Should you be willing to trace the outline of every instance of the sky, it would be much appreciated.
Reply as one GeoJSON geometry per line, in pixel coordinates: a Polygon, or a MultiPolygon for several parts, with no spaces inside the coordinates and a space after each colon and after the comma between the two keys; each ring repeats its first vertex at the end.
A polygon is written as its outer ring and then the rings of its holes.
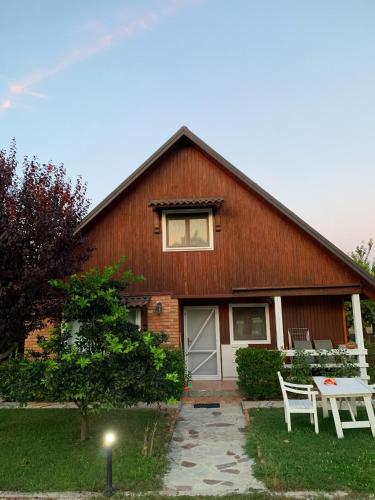
{"type": "Polygon", "coordinates": [[[12,137],[16,138],[19,157],[36,155],[42,162],[64,163],[71,179],[81,175],[88,185],[88,193],[94,207],[177,130],[184,124],[223,156],[347,253],[362,241],[375,236],[375,2],[371,0],[170,0],[0,0],[0,148],[8,148],[12,137]]]}

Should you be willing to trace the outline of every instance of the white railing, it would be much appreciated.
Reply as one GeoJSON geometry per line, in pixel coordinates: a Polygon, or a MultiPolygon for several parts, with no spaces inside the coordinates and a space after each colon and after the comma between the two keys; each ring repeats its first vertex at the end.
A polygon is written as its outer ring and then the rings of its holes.
{"type": "MultiPolygon", "coordinates": [[[[339,349],[326,350],[306,349],[301,350],[289,349],[283,349],[282,352],[286,358],[293,358],[297,353],[302,351],[306,356],[317,357],[321,355],[328,356],[339,356],[346,355],[351,357],[353,356],[357,356],[358,360],[355,364],[354,362],[353,365],[359,368],[361,373],[360,378],[366,381],[370,380],[367,373],[368,364],[365,357],[367,354],[368,350],[363,348],[359,349],[344,349],[339,349]]],[[[325,363],[325,368],[333,368],[339,365],[336,363],[325,363]]],[[[309,363],[310,366],[316,368],[320,367],[320,363],[309,363]]],[[[286,368],[291,368],[293,364],[289,363],[285,363],[284,366],[286,368]]]]}

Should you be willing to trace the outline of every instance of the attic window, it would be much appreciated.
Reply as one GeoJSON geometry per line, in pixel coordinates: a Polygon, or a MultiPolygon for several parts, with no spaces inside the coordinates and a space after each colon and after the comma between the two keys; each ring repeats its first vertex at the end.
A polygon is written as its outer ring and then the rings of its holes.
{"type": "Polygon", "coordinates": [[[213,250],[213,224],[212,209],[188,209],[183,211],[171,210],[164,210],[162,214],[163,251],[182,251],[209,250],[213,250]]]}
{"type": "MultiPolygon", "coordinates": [[[[221,231],[221,226],[220,209],[224,202],[224,198],[220,196],[210,196],[212,197],[189,198],[152,200],[147,204],[153,210],[154,218],[154,234],[160,234],[160,223],[162,214],[167,211],[172,211],[176,214],[187,210],[205,212],[209,211],[214,217],[215,231],[221,231]]],[[[186,233],[186,239],[188,239],[187,231],[186,233]]]]}

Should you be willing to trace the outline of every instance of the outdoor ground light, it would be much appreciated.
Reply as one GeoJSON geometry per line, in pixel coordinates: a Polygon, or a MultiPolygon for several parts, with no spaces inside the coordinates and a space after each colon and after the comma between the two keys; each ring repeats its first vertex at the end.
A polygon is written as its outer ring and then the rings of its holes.
{"type": "Polygon", "coordinates": [[[110,496],[113,494],[112,475],[112,447],[116,439],[115,434],[111,432],[107,432],[104,436],[104,447],[106,450],[107,461],[106,480],[106,489],[104,493],[106,496],[110,496]]]}

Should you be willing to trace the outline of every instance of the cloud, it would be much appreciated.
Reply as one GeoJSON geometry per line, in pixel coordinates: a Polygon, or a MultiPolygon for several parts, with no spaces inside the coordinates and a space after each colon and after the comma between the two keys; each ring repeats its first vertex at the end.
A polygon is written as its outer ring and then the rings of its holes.
{"type": "Polygon", "coordinates": [[[162,9],[144,12],[132,21],[126,21],[115,26],[110,29],[103,30],[99,33],[87,44],[79,46],[68,52],[59,60],[55,64],[36,70],[25,76],[22,80],[8,84],[8,91],[4,98],[0,101],[0,113],[4,112],[14,107],[20,95],[25,95],[45,99],[47,96],[32,89],[34,86],[70,68],[71,66],[108,50],[115,44],[127,39],[135,37],[142,33],[150,30],[158,24],[164,17],[176,15],[182,9],[196,5],[202,2],[202,0],[167,0],[162,5],[162,9]]]}
{"type": "Polygon", "coordinates": [[[5,98],[1,104],[0,107],[0,111],[6,111],[6,110],[11,108],[12,106],[12,100],[9,98],[5,98]]]}

